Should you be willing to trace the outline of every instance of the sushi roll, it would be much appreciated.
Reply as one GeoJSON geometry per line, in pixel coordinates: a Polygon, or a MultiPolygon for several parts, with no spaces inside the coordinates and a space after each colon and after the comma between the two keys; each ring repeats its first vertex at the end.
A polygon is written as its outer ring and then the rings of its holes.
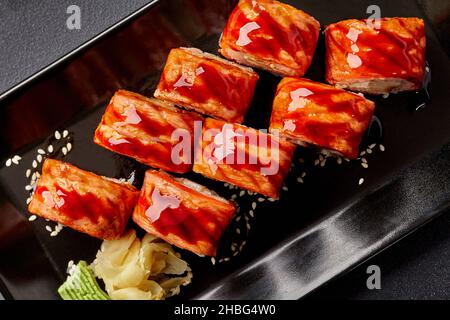
{"type": "Polygon", "coordinates": [[[275,199],[279,199],[279,191],[290,169],[295,146],[289,142],[258,130],[240,125],[227,123],[210,118],[205,120],[200,143],[196,145],[193,171],[209,178],[225,182],[266,196],[275,199]]]}
{"type": "Polygon", "coordinates": [[[184,178],[176,178],[162,171],[147,170],[139,199],[132,216],[135,223],[149,233],[158,237],[180,248],[186,249],[199,255],[215,256],[221,236],[228,226],[235,212],[235,207],[233,203],[219,196],[205,187],[184,178]]]}
{"type": "Polygon", "coordinates": [[[425,71],[425,60],[426,40],[423,20],[416,18],[382,18],[378,23],[365,20],[345,20],[328,26],[325,31],[326,51],[326,81],[332,85],[354,91],[372,94],[386,94],[404,91],[418,90],[422,87],[425,71]]]}
{"type": "Polygon", "coordinates": [[[155,92],[155,97],[212,117],[232,122],[241,123],[249,108],[259,76],[250,68],[241,66],[195,48],[176,48],[170,52],[159,83],[155,92]]]}
{"type": "Polygon", "coordinates": [[[43,165],[42,172],[31,201],[28,207],[29,212],[64,225],[78,231],[100,239],[117,239],[122,235],[139,196],[139,191],[128,183],[123,183],[88,172],[66,163],[51,159],[46,159],[43,165]]]}
{"type": "Polygon", "coordinates": [[[131,157],[144,164],[176,173],[185,173],[191,170],[192,162],[192,155],[193,141],[186,152],[178,152],[176,147],[186,136],[190,138],[194,133],[194,125],[197,120],[200,124],[203,119],[200,115],[174,107],[172,104],[152,98],[147,98],[138,94],[123,90],[118,90],[112,98],[94,135],[94,142],[99,145],[114,152],[131,157]]]}
{"type": "Polygon", "coordinates": [[[308,79],[284,78],[278,86],[273,105],[270,123],[270,133],[279,132],[280,136],[284,137],[297,144],[305,146],[312,145],[332,151],[337,154],[353,159],[357,157],[359,152],[359,145],[366,130],[370,124],[375,107],[373,102],[359,95],[321,83],[314,82],[308,79]]]}
{"type": "Polygon", "coordinates": [[[318,40],[320,29],[320,23],[314,18],[301,10],[274,0],[240,0],[230,16],[221,38],[219,51],[224,57],[242,64],[266,70],[278,75],[298,77],[303,76],[311,64],[318,40]]]}

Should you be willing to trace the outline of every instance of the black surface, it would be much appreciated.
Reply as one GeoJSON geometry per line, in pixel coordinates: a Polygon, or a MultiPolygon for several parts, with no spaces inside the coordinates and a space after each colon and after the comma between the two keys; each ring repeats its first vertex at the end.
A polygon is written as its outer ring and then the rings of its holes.
{"type": "MultiPolygon", "coordinates": [[[[440,292],[441,295],[436,297],[445,297],[446,291],[444,287],[436,290],[431,290],[423,284],[431,283],[438,285],[439,281],[430,281],[430,272],[417,272],[419,269],[408,267],[410,268],[404,267],[404,261],[414,261],[419,256],[415,255],[411,257],[405,256],[404,259],[400,259],[398,254],[395,252],[395,248],[401,246],[411,243],[412,248],[417,248],[417,242],[414,242],[416,235],[410,238],[411,239],[398,245],[375,259],[382,269],[383,275],[383,290],[375,292],[369,292],[365,287],[365,268],[355,270],[354,272],[333,284],[330,284],[329,288],[325,288],[323,292],[322,297],[338,297],[343,298],[346,294],[350,297],[361,298],[372,297],[377,298],[400,297],[407,298],[432,297],[432,292],[440,292]],[[406,279],[411,281],[402,281],[403,285],[411,284],[414,283],[414,289],[411,287],[402,289],[402,286],[399,287],[395,279],[406,279]],[[401,277],[402,269],[410,272],[405,272],[406,276],[401,277]],[[398,265],[399,271],[395,272],[395,268],[398,265]],[[392,285],[389,286],[390,280],[392,281],[392,285]],[[422,286],[417,286],[417,284],[422,284],[422,286]],[[347,288],[357,288],[353,290],[347,288]],[[412,281],[411,279],[416,279],[416,281],[412,281]],[[389,254],[392,250],[393,254],[389,254]]],[[[407,172],[411,174],[409,178],[413,181],[406,180],[406,182],[402,180],[400,182],[396,181],[395,184],[401,183],[398,185],[394,185],[394,189],[396,186],[402,190],[410,190],[414,196],[414,190],[418,196],[423,195],[430,181],[436,181],[435,177],[430,175],[442,176],[442,172],[441,167],[434,167],[429,165],[437,162],[433,158],[421,165],[425,167],[414,167],[408,170],[404,175],[408,178],[407,172]],[[417,173],[424,172],[423,168],[428,168],[428,177],[432,180],[422,180],[422,184],[416,183],[417,173]],[[408,183],[405,185],[402,183],[408,183]]],[[[432,243],[428,246],[424,245],[425,248],[440,248],[440,246],[436,246],[434,242],[432,242],[437,240],[426,236],[428,228],[417,233],[425,232],[425,236],[422,237],[427,241],[432,243]]],[[[441,259],[433,260],[437,262],[429,264],[429,268],[433,268],[444,263],[442,259],[445,255],[437,253],[431,256],[434,257],[441,257],[441,259]]],[[[448,224],[439,223],[440,220],[430,225],[439,228],[447,226],[447,229],[443,230],[441,234],[447,234],[443,231],[448,230],[448,224]]],[[[439,189],[435,191],[445,194],[447,192],[445,181],[443,186],[436,185],[439,189]]],[[[444,162],[440,162],[441,165],[448,165],[446,154],[450,154],[448,148],[445,150],[444,157],[441,156],[444,162]]],[[[44,47],[41,52],[45,52],[53,41],[48,39],[49,43],[46,43],[48,47],[44,47]]],[[[432,279],[439,279],[439,272],[434,272],[432,279]]],[[[26,42],[27,38],[25,37],[15,37],[17,42],[17,38],[26,42]]],[[[447,278],[443,277],[441,282],[445,285],[447,278]]],[[[426,257],[420,256],[420,258],[428,261],[425,254],[421,253],[426,257]]],[[[407,254],[409,250],[401,249],[399,250],[407,254]]],[[[321,296],[320,292],[314,295],[314,297],[321,297],[321,296]]],[[[38,69],[40,65],[37,62],[35,69],[38,69]]],[[[63,20],[63,28],[65,28],[65,17],[63,20]]],[[[423,266],[423,261],[417,267],[423,266]]],[[[409,252],[414,253],[416,250],[410,250],[409,252]]],[[[12,65],[9,66],[16,68],[18,66],[12,65]]],[[[76,46],[77,41],[72,43],[76,46]]],[[[26,3],[33,3],[33,0],[26,3]]],[[[9,86],[7,83],[5,87],[9,86]]],[[[443,246],[445,250],[447,247],[443,246]]],[[[82,7],[84,6],[79,2],[82,7]]],[[[73,48],[71,45],[69,48],[73,48]]],[[[42,6],[40,1],[39,4],[42,6]]]]}

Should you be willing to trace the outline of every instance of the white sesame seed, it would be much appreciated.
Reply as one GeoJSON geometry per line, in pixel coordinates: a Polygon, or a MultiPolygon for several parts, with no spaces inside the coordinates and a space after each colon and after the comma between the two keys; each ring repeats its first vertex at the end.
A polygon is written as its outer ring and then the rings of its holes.
{"type": "Polygon", "coordinates": [[[286,186],[284,186],[283,185],[282,190],[287,191],[288,191],[288,187],[286,186]]]}
{"type": "Polygon", "coordinates": [[[350,159],[348,158],[344,158],[344,159],[346,162],[350,162],[350,159]]]}
{"type": "Polygon", "coordinates": [[[63,147],[62,150],[63,155],[67,155],[67,148],[65,147],[63,147]]]}
{"type": "Polygon", "coordinates": [[[224,183],[224,186],[227,187],[230,185],[228,183],[224,183]]]}
{"type": "Polygon", "coordinates": [[[367,161],[364,157],[362,159],[361,157],[361,161],[364,163],[367,163],[367,161]]]}
{"type": "Polygon", "coordinates": [[[37,152],[42,155],[46,154],[44,153],[46,152],[42,149],[38,149],[37,152]]]}
{"type": "Polygon", "coordinates": [[[255,210],[257,206],[256,202],[253,202],[251,206],[253,210],[255,210]]]}
{"type": "Polygon", "coordinates": [[[37,163],[36,160],[33,160],[32,165],[33,168],[36,168],[37,167],[37,163]]]}
{"type": "Polygon", "coordinates": [[[28,205],[32,200],[32,199],[30,196],[28,199],[27,197],[26,204],[28,205]]]}
{"type": "Polygon", "coordinates": [[[39,154],[37,157],[37,160],[39,163],[42,162],[43,157],[41,157],[43,156],[39,154]]]}
{"type": "Polygon", "coordinates": [[[314,165],[317,166],[320,162],[319,158],[318,160],[317,158],[314,162],[314,165]]]}
{"type": "Polygon", "coordinates": [[[245,191],[243,189],[241,192],[240,190],[239,196],[241,197],[245,195],[245,191]]]}
{"type": "Polygon", "coordinates": [[[234,193],[231,197],[232,200],[235,200],[237,197],[236,193],[235,195],[234,193]]]}
{"type": "Polygon", "coordinates": [[[339,157],[337,159],[337,164],[341,165],[342,163],[342,159],[343,158],[339,157]]]}
{"type": "Polygon", "coordinates": [[[239,228],[236,228],[236,232],[237,234],[241,234],[241,232],[239,228]]]}
{"type": "Polygon", "coordinates": [[[216,261],[214,257],[211,258],[211,262],[214,266],[216,263],[216,261]]]}
{"type": "Polygon", "coordinates": [[[235,220],[237,221],[235,222],[239,222],[241,220],[241,216],[237,216],[235,220]]]}
{"type": "Polygon", "coordinates": [[[302,179],[303,178],[306,176],[306,172],[303,172],[301,175],[302,179]]]}
{"type": "Polygon", "coordinates": [[[72,150],[72,145],[69,141],[69,143],[67,143],[66,147],[69,152],[72,150]]]}
{"type": "Polygon", "coordinates": [[[373,149],[376,145],[375,143],[370,145],[369,144],[369,149],[373,149]]]}
{"type": "Polygon", "coordinates": [[[62,136],[63,134],[64,139],[65,138],[67,137],[69,133],[68,130],[64,130],[62,136]]]}
{"type": "Polygon", "coordinates": [[[228,257],[227,257],[222,260],[226,262],[227,262],[231,259],[228,257]]]}
{"type": "Polygon", "coordinates": [[[254,215],[254,212],[255,211],[251,210],[250,209],[249,214],[253,219],[254,215]]]}
{"type": "Polygon", "coordinates": [[[7,167],[10,167],[12,163],[12,160],[10,159],[8,159],[5,164],[7,167]]]}
{"type": "Polygon", "coordinates": [[[50,144],[47,148],[47,151],[50,153],[52,153],[54,150],[53,146],[51,145],[50,144]]]}
{"type": "Polygon", "coordinates": [[[21,157],[16,155],[17,156],[15,156],[11,159],[12,163],[13,163],[17,165],[18,165],[20,160],[21,160],[21,157]]]}
{"type": "Polygon", "coordinates": [[[362,185],[364,182],[364,178],[360,178],[359,183],[359,185],[362,185]]]}
{"type": "Polygon", "coordinates": [[[248,223],[246,224],[247,230],[250,230],[251,228],[250,224],[248,223]]]}
{"type": "Polygon", "coordinates": [[[383,152],[385,151],[385,149],[384,145],[380,144],[379,147],[380,151],[383,152]]]}
{"type": "Polygon", "coordinates": [[[362,167],[367,169],[368,168],[368,164],[366,163],[361,163],[361,165],[362,167]]]}
{"type": "Polygon", "coordinates": [[[31,169],[28,169],[25,174],[27,178],[29,178],[31,174],[31,169]]]}
{"type": "Polygon", "coordinates": [[[51,227],[47,225],[45,228],[48,232],[52,232],[52,228],[51,227]]]}
{"type": "Polygon", "coordinates": [[[25,190],[29,191],[33,189],[34,188],[30,185],[26,185],[25,188],[25,190]]]}
{"type": "Polygon", "coordinates": [[[239,253],[239,251],[237,251],[233,253],[233,257],[238,255],[239,253]]]}
{"type": "Polygon", "coordinates": [[[49,236],[54,237],[58,235],[58,232],[54,231],[49,234],[51,235],[49,236]]]}
{"type": "Polygon", "coordinates": [[[298,183],[304,183],[303,179],[300,177],[298,177],[297,180],[298,183]]]}
{"type": "Polygon", "coordinates": [[[276,200],[272,198],[268,198],[269,201],[271,202],[275,202],[276,200]]]}
{"type": "Polygon", "coordinates": [[[36,220],[37,218],[37,216],[36,215],[32,215],[28,218],[29,222],[30,220],[31,222],[36,220]]]}
{"type": "Polygon", "coordinates": [[[362,151],[360,154],[360,156],[364,156],[366,153],[366,151],[362,151]]]}
{"type": "Polygon", "coordinates": [[[267,199],[260,197],[256,200],[258,200],[258,202],[263,202],[267,199]]]}
{"type": "Polygon", "coordinates": [[[59,131],[57,129],[54,134],[55,139],[59,140],[60,138],[61,140],[61,135],[59,131]]]}
{"type": "Polygon", "coordinates": [[[325,158],[322,162],[321,160],[320,166],[323,167],[325,166],[327,160],[325,158]]]}
{"type": "Polygon", "coordinates": [[[369,155],[370,153],[371,155],[372,151],[371,149],[367,149],[366,151],[369,155]]]}

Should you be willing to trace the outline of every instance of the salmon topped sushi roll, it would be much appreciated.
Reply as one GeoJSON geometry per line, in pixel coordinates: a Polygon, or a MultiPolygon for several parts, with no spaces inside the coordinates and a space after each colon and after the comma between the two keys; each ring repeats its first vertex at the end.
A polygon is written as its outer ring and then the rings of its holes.
{"type": "Polygon", "coordinates": [[[326,78],[327,82],[338,87],[371,94],[385,94],[406,91],[417,90],[422,87],[425,73],[425,58],[426,42],[424,20],[417,18],[383,18],[378,21],[360,20],[345,20],[328,26],[325,31],[326,51],[326,78]]]}
{"type": "Polygon", "coordinates": [[[242,123],[252,101],[257,81],[260,77],[250,68],[244,67],[195,48],[176,48],[170,52],[159,83],[154,95],[158,98],[212,117],[238,123],[242,123]]]}
{"type": "Polygon", "coordinates": [[[332,151],[351,159],[357,158],[359,151],[359,145],[366,130],[370,125],[375,107],[373,102],[357,94],[306,79],[284,78],[278,86],[274,101],[270,123],[270,133],[278,132],[282,136],[299,145],[312,145],[332,151]]]}
{"type": "Polygon", "coordinates": [[[176,178],[162,171],[147,170],[138,203],[133,213],[133,221],[149,233],[163,239],[172,244],[200,255],[215,256],[220,238],[228,226],[235,212],[235,207],[233,203],[219,196],[205,187],[189,180],[182,178],[176,178]]]}
{"type": "Polygon", "coordinates": [[[120,239],[139,196],[139,191],[128,183],[123,183],[88,172],[66,163],[46,158],[42,168],[42,172],[28,208],[29,212],[50,220],[60,223],[77,231],[85,233],[100,239],[120,239]]]}
{"type": "Polygon", "coordinates": [[[210,118],[205,120],[200,143],[196,145],[193,171],[203,175],[209,178],[229,183],[237,186],[266,196],[275,199],[279,199],[279,191],[290,169],[295,146],[285,140],[258,130],[240,125],[227,123],[210,118]]]}
{"type": "MultiPolygon", "coordinates": [[[[194,125],[197,120],[200,124],[203,119],[200,115],[174,107],[172,104],[152,98],[147,98],[138,94],[123,90],[118,90],[111,100],[94,135],[94,143],[120,154],[131,157],[144,164],[176,173],[185,173],[191,170],[192,162],[192,152],[178,152],[175,146],[186,136],[191,137],[194,133],[194,125]]],[[[190,146],[192,151],[193,141],[190,146]]]]}
{"type": "Polygon", "coordinates": [[[318,40],[320,29],[320,24],[316,19],[301,10],[274,0],[240,0],[230,17],[221,38],[219,52],[227,58],[242,64],[266,70],[278,75],[299,77],[303,76],[311,64],[318,40]]]}

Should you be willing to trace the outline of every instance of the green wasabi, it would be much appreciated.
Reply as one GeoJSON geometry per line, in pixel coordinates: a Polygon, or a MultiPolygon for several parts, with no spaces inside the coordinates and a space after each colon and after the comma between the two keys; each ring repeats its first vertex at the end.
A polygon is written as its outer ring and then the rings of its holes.
{"type": "Polygon", "coordinates": [[[77,265],[73,266],[73,268],[70,273],[66,281],[59,287],[58,292],[63,300],[110,300],[110,298],[99,286],[94,275],[90,269],[85,261],[79,261],[77,265]]]}

